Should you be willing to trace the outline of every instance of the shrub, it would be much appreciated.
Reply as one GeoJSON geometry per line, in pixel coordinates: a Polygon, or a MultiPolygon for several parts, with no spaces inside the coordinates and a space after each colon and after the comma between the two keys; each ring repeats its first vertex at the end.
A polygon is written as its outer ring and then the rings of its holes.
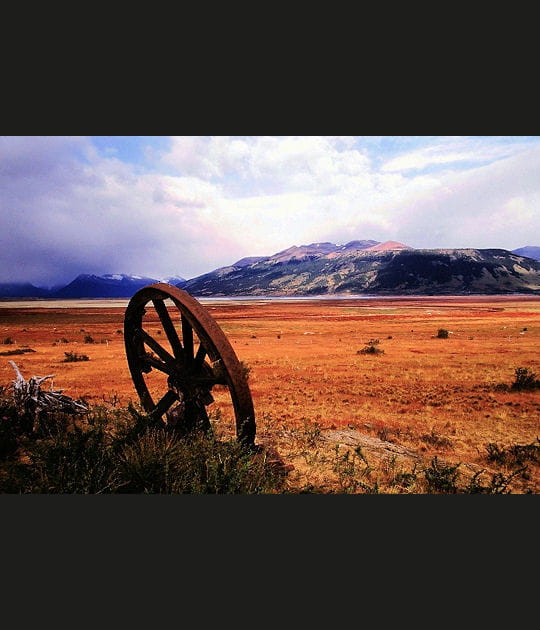
{"type": "Polygon", "coordinates": [[[529,390],[533,389],[540,388],[540,382],[537,378],[537,374],[527,367],[518,367],[515,371],[515,382],[511,385],[511,389],[516,390],[529,390]]]}
{"type": "Polygon", "coordinates": [[[392,481],[392,485],[401,487],[405,489],[409,489],[413,487],[417,482],[418,478],[417,467],[417,463],[415,462],[410,472],[402,471],[401,470],[396,472],[392,481]]]}
{"type": "Polygon", "coordinates": [[[479,481],[479,477],[485,471],[481,470],[475,473],[463,491],[464,493],[473,494],[509,494],[510,492],[509,485],[513,478],[522,472],[522,470],[515,471],[507,476],[499,472],[492,475],[489,485],[485,486],[479,481]]]}
{"type": "Polygon", "coordinates": [[[363,349],[357,351],[357,354],[369,354],[376,355],[383,354],[385,350],[379,349],[381,348],[375,347],[380,343],[378,339],[371,339],[365,346],[363,349]]]}
{"type": "Polygon", "coordinates": [[[6,345],[11,345],[15,343],[13,339],[12,338],[8,336],[1,342],[6,345]]]}
{"type": "Polygon", "coordinates": [[[458,493],[458,488],[456,484],[459,474],[457,470],[460,464],[454,465],[446,465],[439,462],[436,455],[432,460],[430,467],[424,470],[424,474],[428,486],[428,490],[438,493],[458,493]]]}
{"type": "Polygon", "coordinates": [[[443,328],[438,329],[437,338],[448,338],[449,334],[449,331],[443,328]]]}
{"type": "Polygon", "coordinates": [[[61,361],[64,362],[73,362],[88,361],[89,357],[86,355],[82,354],[78,354],[75,352],[64,352],[65,356],[65,358],[61,361]]]}
{"type": "Polygon", "coordinates": [[[285,474],[276,467],[269,450],[245,448],[236,440],[221,442],[215,438],[213,430],[203,433],[194,433],[183,439],[166,427],[153,425],[149,416],[130,405],[126,408],[110,410],[100,407],[92,408],[84,419],[76,421],[71,414],[59,414],[44,419],[49,429],[34,434],[26,425],[33,423],[0,391],[0,493],[93,494],[128,493],[193,494],[247,494],[282,493],[285,483],[285,474]]]}
{"type": "Polygon", "coordinates": [[[95,343],[95,341],[93,337],[89,334],[86,334],[84,338],[84,343],[95,343]]]}
{"type": "Polygon", "coordinates": [[[17,349],[6,351],[0,352],[0,355],[4,356],[15,355],[33,352],[37,352],[33,349],[29,348],[20,348],[22,349],[17,349]]]}
{"type": "Polygon", "coordinates": [[[536,463],[540,463],[540,440],[538,437],[536,441],[529,444],[521,445],[517,444],[511,445],[506,448],[500,447],[495,443],[488,443],[486,447],[487,453],[487,460],[502,465],[506,465],[510,467],[522,467],[527,460],[536,463]]]}

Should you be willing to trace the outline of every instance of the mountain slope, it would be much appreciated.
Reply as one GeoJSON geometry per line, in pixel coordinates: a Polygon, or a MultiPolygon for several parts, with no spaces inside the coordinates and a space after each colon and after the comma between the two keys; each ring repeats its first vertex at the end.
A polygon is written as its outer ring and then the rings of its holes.
{"type": "Polygon", "coordinates": [[[152,278],[136,276],[131,276],[123,274],[112,274],[101,276],[86,274],[81,274],[70,283],[61,289],[55,292],[51,297],[68,299],[75,298],[111,298],[130,297],[138,290],[146,285],[158,282],[158,280],[152,278]]]}
{"type": "Polygon", "coordinates": [[[534,246],[527,246],[513,250],[512,249],[512,253],[519,254],[517,255],[529,257],[540,261],[540,247],[534,246]]]}
{"type": "Polygon", "coordinates": [[[51,292],[46,289],[40,288],[35,286],[30,283],[0,283],[0,298],[16,298],[39,297],[44,298],[50,296],[51,292]]]}
{"type": "Polygon", "coordinates": [[[181,287],[197,296],[226,295],[277,295],[372,294],[439,294],[444,295],[470,293],[489,294],[518,293],[540,293],[540,262],[500,249],[457,249],[417,250],[398,244],[399,248],[380,248],[337,251],[333,250],[326,254],[307,251],[302,259],[292,248],[244,267],[225,267],[186,281],[181,287]]]}

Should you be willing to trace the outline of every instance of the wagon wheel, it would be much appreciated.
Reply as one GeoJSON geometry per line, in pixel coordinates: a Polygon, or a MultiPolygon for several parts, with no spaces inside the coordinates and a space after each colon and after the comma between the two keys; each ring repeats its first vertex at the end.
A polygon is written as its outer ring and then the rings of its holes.
{"type": "Polygon", "coordinates": [[[229,341],[217,323],[200,303],[185,291],[166,283],[156,283],[140,289],[131,298],[124,316],[124,339],[127,359],[132,378],[143,408],[156,422],[173,427],[184,435],[196,428],[206,430],[211,428],[206,406],[214,401],[211,391],[216,384],[226,387],[233,404],[237,440],[248,446],[253,445],[256,431],[253,403],[244,371],[229,341]],[[154,397],[149,390],[149,380],[153,369],[158,379],[152,384],[154,397]]]}

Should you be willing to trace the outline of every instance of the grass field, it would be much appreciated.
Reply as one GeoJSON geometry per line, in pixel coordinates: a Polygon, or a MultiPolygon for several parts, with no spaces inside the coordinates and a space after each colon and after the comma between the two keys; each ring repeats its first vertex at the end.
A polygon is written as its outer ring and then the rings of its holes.
{"type": "MultiPolygon", "coordinates": [[[[539,493],[540,487],[540,387],[516,387],[516,369],[540,380],[540,297],[516,296],[469,296],[310,300],[202,301],[227,335],[240,361],[249,367],[249,383],[256,414],[257,442],[273,444],[289,468],[288,485],[290,492],[353,493],[434,493],[438,492],[539,493]]],[[[48,305],[2,302],[0,306],[0,386],[8,386],[16,376],[9,360],[15,361],[24,377],[54,375],[53,388],[92,405],[119,407],[138,400],[126,361],[123,336],[123,317],[127,301],[74,302],[48,305]],[[65,362],[65,358],[85,355],[87,360],[65,362]]],[[[224,437],[234,435],[234,422],[225,406],[217,423],[224,437]]],[[[227,403],[218,390],[211,409],[227,403]]]]}

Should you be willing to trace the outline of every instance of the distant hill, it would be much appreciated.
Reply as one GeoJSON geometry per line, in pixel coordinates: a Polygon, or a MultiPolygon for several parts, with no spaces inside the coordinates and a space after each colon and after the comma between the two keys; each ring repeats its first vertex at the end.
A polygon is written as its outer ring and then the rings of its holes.
{"type": "Polygon", "coordinates": [[[181,287],[196,296],[281,295],[369,294],[415,294],[422,295],[540,293],[540,262],[502,249],[431,249],[417,250],[397,242],[373,243],[366,247],[366,241],[362,241],[358,248],[321,243],[287,249],[248,265],[224,267],[186,281],[181,287]]]}
{"type": "Polygon", "coordinates": [[[32,298],[39,297],[44,298],[49,296],[51,292],[49,290],[37,287],[29,283],[0,283],[0,297],[5,298],[32,298]]]}
{"type": "Polygon", "coordinates": [[[411,250],[412,248],[408,246],[398,242],[394,241],[388,241],[376,244],[366,249],[365,251],[383,251],[398,250],[407,249],[411,250]]]}
{"type": "Polygon", "coordinates": [[[162,278],[157,280],[157,282],[163,283],[167,283],[176,286],[181,287],[185,284],[186,280],[186,279],[180,276],[169,276],[171,277],[162,278]]]}
{"type": "Polygon", "coordinates": [[[531,293],[540,295],[540,247],[528,246],[511,251],[500,249],[415,249],[398,241],[353,240],[343,245],[321,242],[287,248],[269,256],[244,257],[230,266],[222,267],[188,280],[177,275],[159,279],[126,274],[80,275],[67,285],[50,289],[38,287],[30,283],[0,283],[0,298],[8,299],[25,298],[129,298],[142,287],[158,282],[166,282],[184,289],[196,296],[287,295],[380,294],[396,295],[405,294],[424,295],[531,293]]]}
{"type": "Polygon", "coordinates": [[[70,283],[61,289],[53,293],[50,297],[67,299],[74,298],[111,298],[130,297],[138,290],[143,287],[159,281],[153,278],[137,276],[131,276],[123,274],[113,274],[100,276],[85,274],[81,274],[70,283]]]}
{"type": "Polygon", "coordinates": [[[266,257],[260,256],[255,256],[251,257],[246,257],[241,259],[232,265],[232,266],[237,267],[244,267],[264,259],[266,257]]]}
{"type": "Polygon", "coordinates": [[[363,250],[380,244],[379,242],[371,240],[356,240],[343,245],[337,245],[329,242],[315,243],[299,246],[293,246],[264,259],[261,261],[269,261],[272,263],[281,263],[295,261],[313,260],[328,254],[363,250]]]}
{"type": "Polygon", "coordinates": [[[536,246],[524,246],[526,247],[519,248],[511,251],[514,253],[523,256],[529,257],[540,261],[540,247],[536,246]]]}

